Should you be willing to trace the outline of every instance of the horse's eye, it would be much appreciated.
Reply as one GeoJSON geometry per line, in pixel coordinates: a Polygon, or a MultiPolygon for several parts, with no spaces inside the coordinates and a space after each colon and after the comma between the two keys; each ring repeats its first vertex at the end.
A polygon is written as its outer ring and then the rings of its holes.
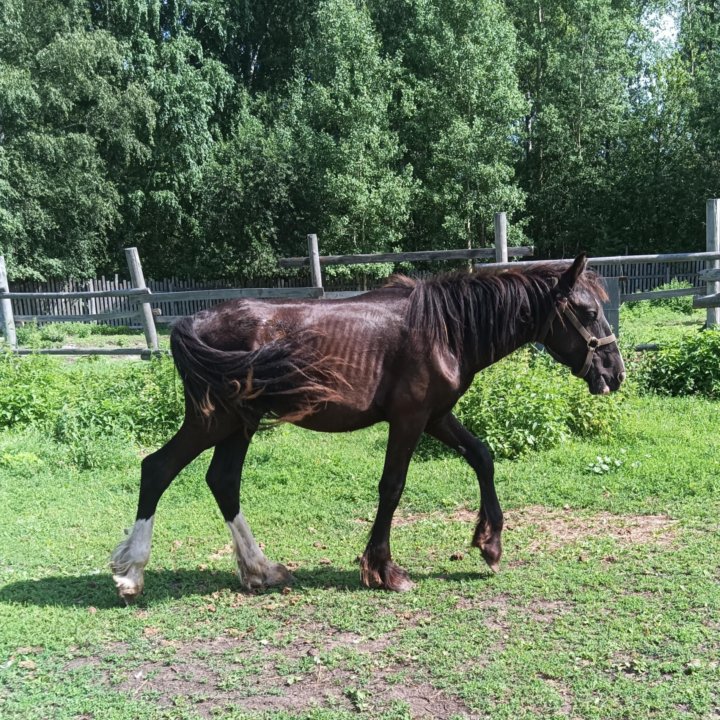
{"type": "Polygon", "coordinates": [[[589,322],[593,322],[598,319],[598,315],[597,311],[592,310],[588,310],[585,314],[589,322]]]}

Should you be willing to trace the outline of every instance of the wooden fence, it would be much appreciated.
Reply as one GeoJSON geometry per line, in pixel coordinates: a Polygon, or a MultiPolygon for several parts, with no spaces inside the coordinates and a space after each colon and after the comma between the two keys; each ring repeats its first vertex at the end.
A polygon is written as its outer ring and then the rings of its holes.
{"type": "MultiPolygon", "coordinates": [[[[368,276],[348,282],[322,276],[322,266],[337,264],[420,262],[432,261],[494,259],[496,267],[513,266],[515,262],[508,262],[508,253],[516,258],[532,256],[533,248],[507,246],[507,226],[504,212],[495,217],[496,245],[492,248],[344,256],[320,256],[316,235],[308,235],[308,256],[280,260],[281,267],[308,268],[309,274],[302,273],[295,279],[248,278],[232,281],[219,280],[206,282],[173,278],[145,281],[136,248],[127,248],[126,253],[131,279],[127,280],[118,277],[79,281],[72,280],[43,283],[8,283],[3,259],[0,255],[0,316],[7,344],[16,349],[15,322],[94,321],[114,325],[140,325],[145,333],[148,351],[158,351],[155,322],[170,322],[224,300],[242,297],[312,297],[353,295],[380,285],[383,279],[368,276]]],[[[620,303],[664,297],[707,294],[694,300],[694,306],[708,308],[708,325],[720,325],[720,200],[709,200],[707,206],[707,252],[590,258],[590,264],[605,277],[612,300],[607,309],[612,324],[618,331],[620,303]],[[654,289],[674,279],[690,282],[691,288],[659,291],[654,289]]],[[[112,354],[112,349],[68,349],[67,354],[112,354]]],[[[137,353],[141,350],[121,349],[117,354],[137,353]]],[[[61,354],[61,349],[42,351],[61,354]]],[[[429,273],[413,273],[421,277],[429,273]]]]}
{"type": "Polygon", "coordinates": [[[707,326],[720,326],[720,199],[711,199],[707,201],[706,216],[707,250],[718,253],[718,258],[701,274],[701,278],[706,281],[706,296],[694,298],[693,306],[699,308],[707,308],[707,326]]]}
{"type": "MultiPolygon", "coordinates": [[[[97,321],[117,326],[137,323],[137,311],[124,297],[68,298],[40,298],[38,293],[59,293],[127,290],[132,288],[132,281],[115,276],[89,280],[66,279],[43,282],[9,282],[9,290],[15,293],[29,293],[27,297],[12,300],[16,322],[36,320],[39,324],[58,321],[97,321]]],[[[623,295],[626,300],[635,293],[650,292],[674,279],[690,283],[693,289],[684,293],[689,295],[704,291],[706,283],[703,272],[707,264],[705,259],[681,262],[633,262],[628,259],[620,263],[596,268],[604,277],[619,277],[623,295]]],[[[287,289],[310,286],[309,272],[297,278],[244,277],[202,281],[172,277],[158,280],[146,279],[147,286],[155,296],[178,291],[240,288],[266,288],[287,289]]],[[[384,282],[383,278],[362,274],[354,279],[323,277],[325,292],[364,291],[378,287],[384,282]]],[[[207,306],[197,299],[190,299],[169,301],[158,297],[152,304],[161,311],[156,320],[161,323],[172,317],[192,314],[207,306]]],[[[422,278],[432,273],[420,271],[411,274],[422,278]]]]}
{"type": "MultiPolygon", "coordinates": [[[[107,288],[107,284],[102,283],[102,289],[81,289],[60,289],[28,291],[11,289],[8,284],[4,258],[0,255],[0,312],[5,338],[9,348],[19,353],[38,352],[44,354],[73,355],[126,355],[133,354],[148,357],[159,351],[155,319],[161,312],[161,308],[152,308],[151,303],[158,303],[185,314],[219,301],[242,297],[282,297],[315,298],[322,296],[323,288],[232,288],[193,290],[184,289],[155,293],[146,284],[136,247],[125,250],[131,278],[130,284],[123,280],[123,287],[107,288]],[[144,331],[147,348],[58,348],[31,350],[18,349],[15,328],[15,319],[24,320],[29,319],[41,321],[69,321],[73,320],[115,322],[121,319],[139,323],[144,331]],[[16,316],[13,310],[13,303],[31,303],[35,303],[36,314],[16,316]]],[[[166,316],[166,320],[172,320],[175,316],[166,316]]]]}

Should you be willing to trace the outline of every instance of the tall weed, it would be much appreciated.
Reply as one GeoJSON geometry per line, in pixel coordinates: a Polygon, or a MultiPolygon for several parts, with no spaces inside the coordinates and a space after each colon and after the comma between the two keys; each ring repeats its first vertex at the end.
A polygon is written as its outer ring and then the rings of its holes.
{"type": "Polygon", "coordinates": [[[35,426],[43,429],[59,442],[73,445],[113,437],[129,438],[142,445],[153,445],[170,436],[178,427],[182,416],[183,394],[171,360],[165,358],[144,362],[121,362],[90,358],[71,363],[41,355],[19,357],[8,354],[0,357],[0,427],[14,427],[35,426]]]}
{"type": "MultiPolygon", "coordinates": [[[[154,446],[168,438],[179,426],[183,410],[182,387],[170,359],[156,359],[149,362],[111,361],[92,357],[71,363],[40,355],[21,358],[8,355],[0,357],[0,427],[34,426],[42,429],[57,442],[67,448],[73,463],[82,468],[94,468],[100,463],[109,446],[134,442],[144,446],[154,446]]],[[[497,457],[515,457],[529,450],[549,447],[572,435],[593,436],[610,433],[617,415],[617,402],[612,398],[591,397],[585,383],[574,378],[544,354],[527,350],[515,354],[481,373],[458,405],[457,414],[469,429],[487,441],[497,457]]]]}
{"type": "Polygon", "coordinates": [[[720,329],[708,329],[666,345],[656,353],[644,359],[637,372],[637,380],[642,389],[672,395],[702,395],[712,399],[720,399],[720,329]]]}
{"type": "Polygon", "coordinates": [[[456,407],[458,417],[468,429],[486,442],[496,457],[513,458],[531,450],[552,447],[572,435],[587,437],[611,434],[619,413],[618,396],[602,397],[591,396],[584,382],[572,377],[568,371],[551,360],[548,355],[529,349],[518,352],[481,372],[456,407]]]}

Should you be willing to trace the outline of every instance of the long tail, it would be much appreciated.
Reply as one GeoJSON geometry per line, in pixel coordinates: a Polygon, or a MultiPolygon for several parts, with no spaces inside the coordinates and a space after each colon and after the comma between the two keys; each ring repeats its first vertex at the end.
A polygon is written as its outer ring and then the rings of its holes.
{"type": "Polygon", "coordinates": [[[239,416],[246,425],[257,425],[265,415],[265,423],[295,422],[311,414],[324,404],[339,401],[342,397],[339,390],[346,383],[333,367],[331,360],[313,349],[315,333],[299,331],[270,342],[253,351],[227,351],[211,347],[198,335],[193,317],[185,317],[174,325],[170,339],[173,359],[184,384],[186,394],[198,414],[209,422],[214,412],[221,410],[239,416]]]}

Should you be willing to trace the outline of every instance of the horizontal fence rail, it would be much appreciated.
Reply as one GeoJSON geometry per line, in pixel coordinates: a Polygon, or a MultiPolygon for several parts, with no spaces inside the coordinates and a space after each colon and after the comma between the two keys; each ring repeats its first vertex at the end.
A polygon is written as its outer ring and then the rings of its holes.
{"type": "Polygon", "coordinates": [[[720,268],[709,268],[711,269],[702,270],[698,273],[700,277],[703,282],[720,282],[720,268]]]}
{"type": "Polygon", "coordinates": [[[322,288],[231,288],[227,289],[201,290],[151,293],[149,299],[144,299],[131,298],[131,302],[136,303],[144,302],[157,303],[163,303],[181,300],[190,300],[208,301],[247,298],[277,299],[286,298],[293,298],[297,299],[308,298],[317,298],[322,296],[323,292],[322,288]]]}
{"type": "MultiPolygon", "coordinates": [[[[280,259],[280,268],[301,268],[297,278],[249,278],[203,282],[173,278],[145,281],[136,248],[125,249],[131,280],[99,278],[85,281],[56,280],[45,283],[8,283],[3,260],[0,256],[0,317],[6,341],[11,348],[16,348],[15,320],[45,323],[57,321],[98,322],[111,325],[131,324],[143,326],[149,351],[158,350],[155,322],[168,323],[222,301],[241,298],[336,298],[349,297],[382,285],[385,279],[365,274],[350,280],[322,277],[321,266],[460,260],[495,260],[475,267],[509,268],[518,266],[518,261],[506,262],[506,257],[525,258],[534,255],[534,247],[507,247],[507,218],[503,212],[495,215],[495,247],[484,248],[368,254],[319,256],[317,235],[308,235],[308,256],[280,259]]],[[[693,295],[693,307],[708,308],[708,325],[718,324],[720,299],[720,200],[708,200],[706,213],[707,252],[603,256],[589,259],[588,264],[605,278],[613,299],[613,312],[617,311],[620,303],[693,295]],[[674,280],[688,283],[688,288],[656,289],[674,280]]],[[[94,349],[47,349],[47,354],[84,354],[91,351],[101,354],[138,354],[139,348],[94,349]]],[[[432,273],[417,270],[409,273],[419,279],[432,273]]],[[[531,259],[532,263],[557,262],[531,259]]]]}
{"type": "Polygon", "coordinates": [[[720,308],[720,292],[705,296],[696,296],[693,300],[693,308],[705,308],[709,309],[720,308]]]}
{"type": "MultiPolygon", "coordinates": [[[[386,253],[343,255],[319,256],[320,265],[344,265],[367,264],[411,262],[426,262],[452,260],[469,260],[483,258],[496,258],[496,248],[477,248],[441,251],[420,251],[397,253],[386,253]]],[[[311,256],[284,258],[278,261],[279,267],[287,268],[311,266],[311,256]]],[[[533,255],[535,251],[533,247],[524,246],[520,247],[508,247],[509,256],[524,257],[533,255]]]]}
{"type": "Polygon", "coordinates": [[[128,289],[124,290],[92,291],[60,292],[11,292],[0,293],[3,299],[48,299],[59,300],[86,299],[106,297],[127,297],[146,296],[151,294],[150,289],[128,289]]]}

